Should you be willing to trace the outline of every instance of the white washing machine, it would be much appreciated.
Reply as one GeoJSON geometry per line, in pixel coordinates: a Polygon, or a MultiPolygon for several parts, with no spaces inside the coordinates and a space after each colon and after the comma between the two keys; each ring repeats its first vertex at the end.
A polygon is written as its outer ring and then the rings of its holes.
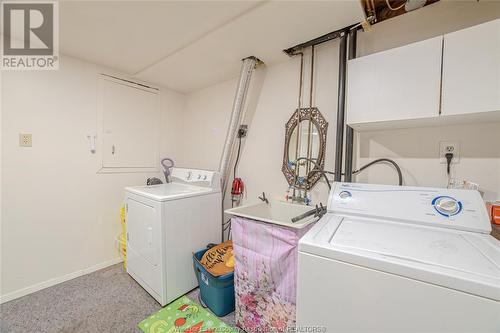
{"type": "Polygon", "coordinates": [[[500,243],[489,235],[491,228],[484,204],[478,192],[469,190],[450,190],[438,188],[407,187],[345,183],[336,183],[330,192],[328,212],[299,242],[297,309],[297,329],[320,329],[329,332],[500,332],[500,243]]]}
{"type": "Polygon", "coordinates": [[[149,186],[127,187],[125,196],[127,239],[127,272],[163,306],[169,303],[197,286],[197,280],[193,269],[192,254],[210,243],[220,243],[222,223],[220,179],[218,173],[210,171],[178,168],[172,168],[171,183],[149,186]]]}

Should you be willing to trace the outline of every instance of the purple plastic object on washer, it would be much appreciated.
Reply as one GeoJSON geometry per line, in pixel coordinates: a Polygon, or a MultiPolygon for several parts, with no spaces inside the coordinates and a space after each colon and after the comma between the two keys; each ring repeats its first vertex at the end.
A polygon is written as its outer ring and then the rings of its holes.
{"type": "Polygon", "coordinates": [[[169,178],[171,173],[171,168],[175,167],[174,166],[174,162],[172,159],[168,158],[163,158],[165,159],[162,159],[160,163],[161,163],[163,170],[163,171],[165,178],[165,182],[169,184],[170,180],[169,178]],[[167,164],[165,164],[165,162],[170,162],[167,164]]]}

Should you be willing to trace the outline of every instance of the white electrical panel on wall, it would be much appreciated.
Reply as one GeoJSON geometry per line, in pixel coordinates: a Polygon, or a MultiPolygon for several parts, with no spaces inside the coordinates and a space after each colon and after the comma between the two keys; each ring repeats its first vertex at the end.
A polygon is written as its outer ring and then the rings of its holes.
{"type": "Polygon", "coordinates": [[[160,116],[158,102],[158,92],[152,89],[143,88],[135,84],[102,76],[100,88],[101,106],[101,120],[102,168],[106,169],[121,168],[115,170],[120,172],[123,168],[148,170],[158,168],[159,154],[160,116]]]}

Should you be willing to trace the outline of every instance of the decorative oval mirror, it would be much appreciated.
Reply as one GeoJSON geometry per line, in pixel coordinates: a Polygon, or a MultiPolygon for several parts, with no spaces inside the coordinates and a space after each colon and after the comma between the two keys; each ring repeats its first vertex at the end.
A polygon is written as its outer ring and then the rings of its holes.
{"type": "Polygon", "coordinates": [[[315,185],[322,176],[320,172],[315,172],[315,170],[323,170],[326,147],[326,137],[328,124],[317,107],[311,108],[301,108],[296,110],[286,124],[284,155],[282,169],[289,185],[299,189],[304,189],[309,190],[315,185]]]}

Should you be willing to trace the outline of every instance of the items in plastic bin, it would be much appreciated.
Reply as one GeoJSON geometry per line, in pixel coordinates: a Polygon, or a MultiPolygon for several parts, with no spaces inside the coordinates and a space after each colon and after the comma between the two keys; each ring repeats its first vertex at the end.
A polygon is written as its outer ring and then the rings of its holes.
{"type": "Polygon", "coordinates": [[[234,266],[233,245],[231,240],[227,241],[212,247],[205,252],[200,262],[208,272],[214,276],[219,276],[227,274],[234,271],[234,266]]]}

